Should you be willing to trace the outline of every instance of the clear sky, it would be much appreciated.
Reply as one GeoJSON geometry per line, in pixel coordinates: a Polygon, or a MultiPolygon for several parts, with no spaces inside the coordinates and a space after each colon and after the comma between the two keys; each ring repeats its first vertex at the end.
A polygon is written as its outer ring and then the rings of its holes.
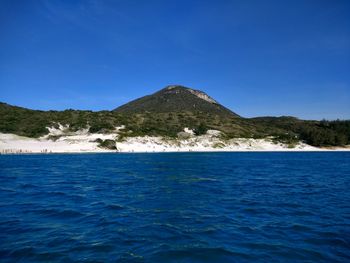
{"type": "Polygon", "coordinates": [[[180,84],[204,91],[232,110],[245,117],[271,115],[275,116],[290,115],[307,119],[350,119],[350,0],[299,0],[291,1],[247,0],[235,1],[213,0],[209,1],[173,0],[76,1],[0,0],[0,101],[35,109],[90,109],[94,110],[111,109],[138,97],[152,93],[170,84],[180,84]]]}

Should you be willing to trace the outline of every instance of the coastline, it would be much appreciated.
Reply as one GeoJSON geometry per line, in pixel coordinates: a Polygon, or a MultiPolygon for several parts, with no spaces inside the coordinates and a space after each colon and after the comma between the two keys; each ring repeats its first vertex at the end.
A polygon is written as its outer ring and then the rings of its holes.
{"type": "Polygon", "coordinates": [[[46,153],[36,152],[22,152],[4,153],[0,153],[0,155],[6,156],[11,155],[81,155],[104,154],[163,154],[186,153],[194,153],[192,154],[201,153],[292,153],[345,153],[350,152],[350,150],[345,149],[345,150],[340,149],[338,150],[326,150],[320,149],[322,150],[317,150],[313,151],[309,150],[287,151],[279,150],[255,150],[243,151],[239,150],[225,151],[183,151],[169,152],[171,151],[165,152],[120,152],[116,151],[94,152],[50,152],[46,153]]]}
{"type": "Polygon", "coordinates": [[[9,134],[0,133],[0,154],[65,154],[70,153],[74,154],[79,153],[157,153],[196,152],[345,152],[350,151],[350,147],[314,147],[301,142],[297,144],[292,149],[285,144],[275,142],[270,138],[261,139],[243,138],[237,138],[224,141],[219,137],[217,131],[209,131],[208,134],[200,136],[193,136],[186,139],[167,139],[160,137],[152,137],[148,136],[140,137],[129,137],[122,140],[118,141],[118,134],[91,134],[86,131],[80,131],[73,134],[63,135],[58,139],[54,141],[49,138],[54,132],[40,138],[32,138],[9,134]],[[116,149],[112,150],[99,147],[96,141],[97,138],[105,140],[116,140],[116,149]]]}

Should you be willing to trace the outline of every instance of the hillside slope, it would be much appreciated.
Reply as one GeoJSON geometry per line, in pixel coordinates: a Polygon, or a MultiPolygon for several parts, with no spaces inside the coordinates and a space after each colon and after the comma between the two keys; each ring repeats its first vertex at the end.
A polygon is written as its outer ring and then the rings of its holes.
{"type": "Polygon", "coordinates": [[[205,93],[201,91],[188,88],[178,85],[171,85],[151,95],[148,95],[135,100],[121,106],[114,110],[115,112],[124,113],[157,113],[184,112],[195,113],[199,112],[226,117],[239,117],[237,114],[221,105],[216,101],[205,93]]]}

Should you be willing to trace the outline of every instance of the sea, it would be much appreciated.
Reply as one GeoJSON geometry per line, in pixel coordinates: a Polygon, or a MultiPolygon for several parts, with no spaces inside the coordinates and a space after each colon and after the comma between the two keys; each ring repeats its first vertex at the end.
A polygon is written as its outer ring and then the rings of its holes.
{"type": "Polygon", "coordinates": [[[0,155],[0,262],[350,262],[350,152],[237,152],[233,153],[174,153],[122,154],[56,154],[0,155]]]}

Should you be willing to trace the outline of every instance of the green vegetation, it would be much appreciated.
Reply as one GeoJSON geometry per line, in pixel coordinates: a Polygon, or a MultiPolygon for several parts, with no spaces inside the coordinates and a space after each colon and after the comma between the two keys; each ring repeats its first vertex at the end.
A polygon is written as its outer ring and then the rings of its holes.
{"type": "Polygon", "coordinates": [[[116,141],[108,139],[104,140],[103,140],[99,138],[94,141],[98,143],[100,148],[103,148],[111,150],[115,150],[117,149],[116,145],[116,141]]]}
{"type": "Polygon", "coordinates": [[[213,148],[218,148],[218,149],[226,147],[225,146],[225,144],[218,142],[219,143],[215,143],[213,146],[213,148]]]}
{"type": "Polygon", "coordinates": [[[194,134],[197,136],[206,134],[207,130],[208,130],[207,126],[203,123],[200,123],[200,125],[194,129],[194,134]]]}
{"type": "MultiPolygon", "coordinates": [[[[10,133],[30,137],[39,137],[49,133],[47,127],[58,127],[58,123],[68,127],[68,131],[75,131],[89,128],[90,133],[109,133],[114,132],[116,127],[124,125],[125,129],[120,130],[117,141],[123,141],[126,137],[135,136],[161,136],[169,138],[177,138],[178,133],[186,127],[192,129],[197,136],[204,134],[210,129],[222,131],[222,139],[227,140],[231,138],[264,138],[271,135],[275,142],[282,142],[293,148],[301,140],[311,145],[318,146],[342,146],[350,144],[350,120],[324,121],[306,121],[291,117],[262,117],[249,119],[240,117],[217,103],[211,103],[196,96],[183,87],[176,87],[171,89],[164,89],[154,94],[131,102],[113,111],[100,111],[96,112],[75,110],[55,111],[46,111],[32,110],[0,103],[0,133],[10,133]]],[[[112,142],[106,141],[100,141],[101,147],[112,147],[112,142]]],[[[58,136],[51,136],[51,140],[57,140],[58,136]]]]}
{"type": "Polygon", "coordinates": [[[301,120],[291,117],[263,117],[251,119],[252,122],[262,127],[267,131],[270,130],[270,134],[276,137],[277,140],[290,144],[294,144],[299,140],[301,140],[308,144],[315,146],[344,146],[350,144],[350,120],[342,120],[328,121],[324,120],[320,121],[309,121],[301,120]]]}
{"type": "MultiPolygon", "coordinates": [[[[240,117],[236,114],[219,104],[206,101],[193,94],[193,92],[199,92],[207,96],[206,94],[200,91],[196,91],[182,86],[169,86],[151,95],[145,96],[130,102],[114,110],[115,112],[132,114],[137,113],[166,113],[189,112],[193,112],[197,111],[202,112],[211,113],[218,116],[225,117],[240,117]]],[[[167,116],[170,119],[174,116],[167,116]]]]}

